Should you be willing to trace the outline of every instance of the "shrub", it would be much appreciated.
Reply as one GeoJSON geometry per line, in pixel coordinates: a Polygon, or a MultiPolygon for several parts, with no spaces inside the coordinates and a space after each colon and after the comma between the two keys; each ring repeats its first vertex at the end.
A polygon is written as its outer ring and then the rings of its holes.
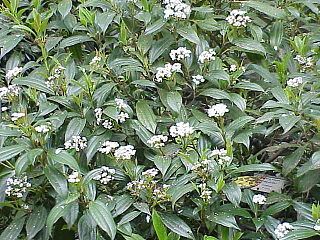
{"type": "Polygon", "coordinates": [[[320,47],[319,0],[286,1],[162,0],[143,0],[35,1],[3,0],[1,8],[1,63],[2,85],[0,89],[0,171],[0,239],[77,239],[81,240],[114,239],[138,240],[144,239],[176,240],[185,238],[210,240],[265,239],[318,239],[320,234],[319,184],[320,180],[320,118],[319,65],[320,47]],[[265,183],[267,178],[273,180],[273,191],[255,187],[265,183]]]}

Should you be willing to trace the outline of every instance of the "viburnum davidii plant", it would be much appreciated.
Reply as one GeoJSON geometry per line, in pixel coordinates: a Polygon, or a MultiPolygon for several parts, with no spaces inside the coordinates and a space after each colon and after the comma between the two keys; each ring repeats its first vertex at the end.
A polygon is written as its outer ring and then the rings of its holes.
{"type": "Polygon", "coordinates": [[[170,240],[188,239],[203,240],[276,240],[320,239],[320,5],[318,0],[233,1],[221,0],[68,0],[49,1],[1,0],[0,16],[0,240],[106,240],[110,239],[139,240],[149,239],[170,240]],[[273,188],[256,187],[267,183],[273,188]]]}

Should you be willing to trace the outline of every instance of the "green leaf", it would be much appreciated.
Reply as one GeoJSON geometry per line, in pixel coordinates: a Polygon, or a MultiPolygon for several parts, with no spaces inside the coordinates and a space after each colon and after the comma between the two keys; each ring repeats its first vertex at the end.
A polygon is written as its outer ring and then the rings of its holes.
{"type": "Polygon", "coordinates": [[[166,23],[167,22],[162,19],[164,18],[161,18],[159,19],[147,27],[145,31],[145,35],[148,35],[157,31],[161,29],[166,23]]]}
{"type": "Polygon", "coordinates": [[[72,7],[72,1],[70,0],[62,0],[58,5],[58,10],[62,16],[63,20],[66,16],[70,11],[72,7]]]}
{"type": "Polygon", "coordinates": [[[97,106],[101,106],[109,95],[114,87],[115,87],[115,84],[113,83],[109,83],[102,85],[102,86],[94,91],[93,98],[97,103],[97,106]]]}
{"type": "Polygon", "coordinates": [[[259,54],[264,55],[266,54],[266,51],[264,47],[257,41],[252,39],[246,38],[238,38],[240,39],[235,39],[233,42],[233,44],[240,48],[240,50],[242,50],[246,52],[250,52],[259,54]]]}
{"type": "Polygon", "coordinates": [[[286,15],[284,10],[282,9],[276,8],[264,2],[256,1],[247,1],[243,3],[246,6],[248,6],[267,15],[278,19],[280,18],[284,18],[286,15]]]}
{"type": "Polygon", "coordinates": [[[301,147],[303,148],[297,148],[294,152],[287,156],[283,159],[282,171],[285,176],[289,174],[292,170],[296,168],[302,157],[304,153],[305,149],[305,148],[301,147]]]}
{"type": "Polygon", "coordinates": [[[314,229],[306,228],[304,229],[300,229],[291,231],[284,236],[281,240],[292,240],[309,239],[311,237],[315,236],[319,236],[319,232],[315,231],[314,229]]]}
{"type": "Polygon", "coordinates": [[[242,166],[231,172],[234,173],[250,172],[261,171],[278,171],[278,169],[272,165],[268,163],[264,163],[260,164],[251,164],[242,166]]]}
{"type": "Polygon", "coordinates": [[[242,194],[241,191],[240,187],[235,183],[234,182],[230,182],[225,185],[222,190],[230,202],[234,204],[235,206],[239,206],[241,199],[242,194]]]}
{"type": "Polygon", "coordinates": [[[255,91],[259,91],[264,92],[264,89],[259,85],[258,84],[245,81],[243,81],[238,83],[233,87],[237,88],[249,90],[255,91]]]}
{"type": "Polygon", "coordinates": [[[17,137],[21,136],[22,132],[20,130],[14,129],[7,128],[3,129],[0,129],[0,137],[8,137],[12,136],[17,137]]]}
{"type": "Polygon", "coordinates": [[[192,28],[190,24],[183,24],[183,25],[178,27],[177,29],[177,33],[183,37],[191,42],[195,43],[196,44],[200,45],[201,42],[198,36],[196,31],[192,28]]]}
{"type": "Polygon", "coordinates": [[[114,18],[116,15],[115,13],[107,11],[107,12],[100,13],[96,12],[95,21],[95,22],[101,29],[104,34],[112,22],[114,18]]]}
{"type": "Polygon", "coordinates": [[[287,201],[283,201],[285,202],[279,202],[274,204],[263,211],[262,216],[271,216],[275,214],[277,214],[289,207],[291,206],[291,203],[287,201]]]}
{"type": "Polygon", "coordinates": [[[10,35],[3,37],[3,35],[0,39],[0,44],[1,52],[0,59],[1,59],[8,53],[18,45],[20,41],[24,38],[24,35],[20,35],[14,34],[15,35],[10,35]]]}
{"type": "Polygon", "coordinates": [[[92,217],[89,215],[85,214],[80,218],[78,222],[78,226],[79,240],[93,240],[97,239],[96,234],[96,228],[92,223],[93,221],[92,217]],[[90,220],[91,218],[92,220],[90,220]]]}
{"type": "Polygon", "coordinates": [[[84,128],[86,123],[86,121],[85,119],[77,118],[73,118],[69,123],[66,130],[65,135],[65,139],[66,141],[71,139],[73,135],[74,136],[79,136],[84,128]]]}
{"type": "Polygon", "coordinates": [[[210,89],[205,90],[199,95],[211,97],[215,99],[226,99],[230,100],[231,98],[229,94],[227,92],[223,91],[224,90],[210,88],[210,89]]]}
{"type": "Polygon", "coordinates": [[[235,104],[241,111],[245,111],[246,107],[246,100],[239,95],[240,94],[234,93],[230,93],[230,98],[231,102],[235,104]]]}
{"type": "Polygon", "coordinates": [[[272,95],[281,103],[286,104],[290,104],[290,102],[282,87],[279,86],[279,87],[272,88],[271,91],[272,95]]]}
{"type": "Polygon", "coordinates": [[[167,95],[167,102],[170,108],[175,112],[179,113],[180,111],[180,109],[182,105],[182,99],[181,95],[177,92],[168,92],[167,95]]]}
{"type": "Polygon", "coordinates": [[[83,43],[85,42],[92,41],[92,40],[89,36],[85,35],[75,35],[77,36],[72,36],[65,39],[61,41],[60,46],[60,48],[64,48],[76,45],[77,44],[83,43]]]}
{"type": "Polygon", "coordinates": [[[29,77],[24,77],[20,78],[17,78],[13,80],[13,84],[14,83],[18,85],[26,86],[30,88],[33,88],[42,92],[47,93],[53,95],[54,95],[54,91],[50,88],[48,88],[45,82],[45,81],[35,78],[29,77]]]}
{"type": "Polygon", "coordinates": [[[300,119],[300,117],[293,115],[282,114],[280,118],[279,116],[279,123],[283,129],[284,130],[283,134],[284,134],[291,130],[296,124],[300,119]]]}
{"type": "Polygon", "coordinates": [[[162,156],[156,155],[153,160],[153,161],[156,166],[160,171],[163,176],[165,175],[167,171],[171,164],[171,159],[165,156],[162,156]]]}
{"type": "Polygon", "coordinates": [[[173,42],[173,38],[170,36],[168,37],[166,37],[157,41],[153,42],[152,46],[149,52],[149,61],[151,64],[157,60],[165,51],[169,49],[173,42]]]}
{"type": "Polygon", "coordinates": [[[190,183],[191,184],[179,185],[175,185],[170,187],[168,191],[168,193],[172,198],[171,197],[172,205],[173,207],[177,201],[186,194],[195,190],[195,189],[194,185],[190,183]]]}
{"type": "Polygon", "coordinates": [[[19,218],[11,222],[9,226],[1,233],[0,238],[0,239],[7,240],[14,240],[18,239],[18,237],[20,233],[21,232],[25,221],[25,217],[19,218]]]}
{"type": "Polygon", "coordinates": [[[16,156],[25,150],[27,150],[27,146],[25,145],[13,145],[9,146],[0,148],[0,162],[2,162],[10,159],[16,156]]]}
{"type": "Polygon", "coordinates": [[[274,49],[277,49],[281,44],[283,37],[284,31],[283,23],[281,21],[277,21],[275,22],[274,22],[271,29],[270,38],[270,45],[277,48],[274,49]]]}
{"type": "Polygon", "coordinates": [[[245,125],[246,124],[254,120],[254,118],[250,116],[243,116],[238,118],[229,124],[226,128],[226,132],[231,135],[236,131],[243,128],[245,125]]]}
{"type": "Polygon", "coordinates": [[[56,154],[54,149],[53,149],[48,152],[48,158],[53,161],[56,162],[67,165],[68,166],[72,169],[78,171],[80,171],[80,168],[76,160],[71,154],[66,151],[63,150],[56,154]]]}
{"type": "Polygon", "coordinates": [[[237,224],[234,216],[226,214],[227,213],[214,213],[214,214],[209,216],[208,218],[209,220],[226,227],[231,228],[240,229],[237,224]]]}
{"type": "Polygon", "coordinates": [[[176,233],[182,236],[183,237],[191,239],[195,239],[194,238],[193,234],[189,226],[180,218],[176,215],[172,214],[166,214],[162,213],[161,215],[160,213],[160,217],[165,226],[175,233],[176,233]]]}
{"type": "Polygon", "coordinates": [[[42,206],[38,206],[40,207],[35,207],[32,211],[32,212],[26,224],[27,238],[29,239],[33,239],[35,236],[45,225],[47,217],[47,210],[42,206]]]}
{"type": "Polygon", "coordinates": [[[46,224],[47,228],[47,230],[51,236],[51,234],[53,226],[58,220],[60,218],[65,215],[68,211],[68,205],[63,205],[59,204],[55,206],[51,209],[51,210],[47,218],[46,224]]]}
{"type": "Polygon", "coordinates": [[[152,109],[147,103],[146,101],[138,101],[136,105],[136,111],[138,120],[140,121],[142,125],[143,125],[150,131],[154,134],[155,134],[156,128],[157,126],[156,117],[152,109]]]}
{"type": "Polygon", "coordinates": [[[117,231],[116,225],[108,207],[102,202],[98,200],[95,201],[90,203],[89,204],[89,212],[98,225],[106,232],[111,239],[114,239],[117,231]]]}
{"type": "Polygon", "coordinates": [[[44,169],[44,172],[47,178],[52,186],[59,195],[64,197],[67,196],[68,192],[68,187],[66,179],[66,177],[56,169],[54,167],[48,166],[44,169]]]}
{"type": "Polygon", "coordinates": [[[159,240],[168,240],[168,237],[166,229],[159,215],[156,211],[157,210],[153,210],[152,216],[152,220],[153,226],[156,232],[157,236],[159,240]]]}
{"type": "Polygon", "coordinates": [[[134,211],[130,212],[124,216],[123,217],[118,223],[118,226],[121,226],[122,225],[130,222],[141,214],[141,212],[139,211],[134,211]]]}

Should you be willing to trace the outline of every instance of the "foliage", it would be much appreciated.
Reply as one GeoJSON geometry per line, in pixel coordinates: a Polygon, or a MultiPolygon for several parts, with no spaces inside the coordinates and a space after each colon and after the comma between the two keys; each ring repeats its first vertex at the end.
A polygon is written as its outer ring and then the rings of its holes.
{"type": "Polygon", "coordinates": [[[0,12],[1,82],[0,97],[0,239],[77,239],[81,240],[124,239],[128,240],[157,239],[162,240],[197,239],[212,240],[265,239],[318,239],[320,234],[319,184],[320,180],[320,60],[319,0],[238,1],[216,0],[163,1],[151,0],[73,0],[43,1],[3,0],[0,12]],[[262,193],[251,189],[252,182],[267,175],[286,178],[286,183],[281,192],[262,193]]]}

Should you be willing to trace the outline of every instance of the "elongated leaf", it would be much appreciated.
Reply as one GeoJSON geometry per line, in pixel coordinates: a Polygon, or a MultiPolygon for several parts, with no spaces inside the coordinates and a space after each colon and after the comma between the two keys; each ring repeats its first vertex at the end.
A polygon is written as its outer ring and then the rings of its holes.
{"type": "Polygon", "coordinates": [[[233,171],[233,173],[237,173],[254,171],[277,171],[279,170],[272,165],[268,163],[263,163],[261,164],[253,164],[242,166],[237,169],[233,171]]]}
{"type": "Polygon", "coordinates": [[[0,238],[0,239],[7,240],[14,240],[18,239],[18,237],[20,233],[21,232],[25,221],[25,217],[21,218],[19,218],[11,222],[9,226],[1,233],[0,238]]]}
{"type": "Polygon", "coordinates": [[[90,203],[89,206],[89,212],[93,218],[101,228],[102,229],[108,234],[111,239],[115,238],[117,228],[112,216],[109,210],[105,204],[97,200],[95,201],[90,203]]]}
{"type": "Polygon", "coordinates": [[[159,19],[146,28],[145,33],[145,35],[147,35],[155,32],[161,29],[166,23],[161,17],[160,19],[159,19]]]}
{"type": "Polygon", "coordinates": [[[172,44],[173,42],[173,38],[171,37],[166,37],[164,38],[159,40],[153,43],[151,48],[149,52],[149,59],[150,63],[152,63],[156,61],[172,44]]]}
{"type": "Polygon", "coordinates": [[[72,1],[70,0],[65,0],[61,1],[58,5],[58,10],[62,16],[63,20],[66,16],[70,11],[72,7],[72,1]]]}
{"type": "Polygon", "coordinates": [[[264,55],[266,54],[266,51],[264,47],[257,41],[252,39],[246,38],[242,38],[234,40],[233,44],[234,44],[242,50],[244,51],[256,53],[264,55]]]}
{"type": "Polygon", "coordinates": [[[92,40],[89,36],[85,35],[75,35],[77,36],[72,36],[65,39],[61,41],[60,46],[60,48],[64,48],[76,45],[77,44],[83,43],[85,42],[92,41],[92,40]]]}
{"type": "Polygon", "coordinates": [[[259,85],[255,83],[247,82],[240,82],[234,86],[236,87],[234,88],[248,89],[246,90],[259,91],[264,92],[264,89],[259,85]]]}
{"type": "Polygon", "coordinates": [[[176,215],[172,214],[160,214],[160,217],[165,226],[175,233],[176,233],[182,236],[190,239],[194,239],[193,233],[192,232],[189,226],[180,218],[176,215]]]}
{"type": "Polygon", "coordinates": [[[314,229],[306,228],[304,229],[300,229],[291,231],[282,238],[280,239],[283,240],[292,240],[309,239],[311,237],[315,236],[319,236],[319,232],[315,231],[314,229]]]}
{"type": "Polygon", "coordinates": [[[226,99],[230,100],[231,99],[230,95],[226,92],[222,90],[210,88],[211,89],[204,90],[200,95],[211,97],[215,99],[226,99]]]}
{"type": "Polygon", "coordinates": [[[168,92],[167,95],[167,102],[170,107],[173,111],[178,113],[179,111],[180,113],[180,109],[182,105],[182,99],[181,95],[177,92],[168,92]]]}
{"type": "Polygon", "coordinates": [[[73,118],[69,123],[67,127],[67,129],[65,135],[65,139],[66,141],[71,139],[72,136],[79,136],[80,134],[84,128],[86,123],[86,121],[85,119],[77,118],[73,118]]]}
{"type": "Polygon", "coordinates": [[[219,214],[214,214],[210,216],[209,215],[209,220],[226,227],[232,228],[239,229],[239,228],[234,217],[234,216],[224,213],[217,213],[219,214]]]}
{"type": "Polygon", "coordinates": [[[190,24],[184,24],[184,25],[177,28],[177,33],[191,42],[192,42],[196,44],[200,44],[200,40],[196,32],[191,26],[190,24]]]}
{"type": "Polygon", "coordinates": [[[168,237],[166,229],[158,213],[154,210],[152,214],[152,220],[153,226],[156,232],[157,236],[159,240],[168,240],[168,237]]]}
{"type": "Polygon", "coordinates": [[[296,124],[300,119],[298,116],[290,115],[284,115],[284,114],[279,118],[279,122],[284,131],[283,134],[284,134],[291,130],[296,124]]]}
{"type": "Polygon", "coordinates": [[[0,60],[3,57],[18,45],[20,41],[24,38],[24,35],[19,35],[13,34],[15,35],[10,35],[0,38],[0,45],[1,51],[0,60]]]}
{"type": "Polygon", "coordinates": [[[269,207],[263,211],[262,216],[271,216],[275,214],[277,214],[284,210],[290,206],[291,206],[291,203],[286,201],[282,202],[276,203],[269,207]]]}
{"type": "Polygon", "coordinates": [[[121,226],[122,225],[130,222],[141,214],[141,212],[139,211],[133,211],[131,212],[130,212],[123,217],[118,223],[118,226],[121,226]]]}
{"type": "Polygon", "coordinates": [[[245,4],[243,5],[248,6],[263,13],[267,15],[278,19],[280,18],[284,18],[286,15],[284,10],[282,9],[276,8],[272,6],[271,5],[264,2],[256,1],[247,1],[243,3],[245,4]]]}
{"type": "Polygon", "coordinates": [[[45,82],[45,81],[38,79],[30,77],[24,77],[20,78],[15,78],[13,82],[18,85],[25,86],[32,88],[33,88],[42,92],[54,95],[54,91],[50,88],[48,88],[45,82]]]}
{"type": "Polygon", "coordinates": [[[50,183],[57,193],[62,196],[66,196],[68,193],[68,189],[67,182],[65,176],[56,169],[53,167],[49,166],[44,169],[44,172],[50,183]]]}
{"type": "Polygon", "coordinates": [[[297,148],[294,152],[284,158],[283,161],[282,171],[285,176],[289,174],[293,169],[295,169],[302,157],[304,153],[305,149],[306,148],[297,148]]]}
{"type": "Polygon", "coordinates": [[[67,205],[59,205],[59,204],[52,208],[47,218],[46,224],[47,228],[47,230],[51,236],[52,229],[55,222],[56,223],[58,220],[60,218],[66,214],[69,209],[68,209],[67,205]]]}
{"type": "Polygon", "coordinates": [[[156,117],[151,107],[144,101],[138,101],[136,105],[136,109],[137,115],[138,120],[149,130],[153,133],[155,133],[157,125],[156,118],[156,117]]]}
{"type": "Polygon", "coordinates": [[[235,206],[239,206],[240,200],[241,202],[241,197],[242,195],[240,187],[235,183],[233,182],[229,182],[231,183],[226,184],[223,189],[222,189],[229,201],[235,205],[235,206]]]}
{"type": "MultiPolygon", "coordinates": [[[[89,215],[84,215],[79,219],[78,226],[79,240],[93,240],[97,239],[96,236],[96,230],[95,226],[92,225],[90,220],[89,219],[89,215]]],[[[91,215],[90,218],[92,218],[91,215]]]]}
{"type": "Polygon", "coordinates": [[[40,206],[33,209],[31,214],[28,220],[27,219],[26,227],[27,235],[28,239],[33,239],[34,237],[45,225],[47,217],[47,210],[42,206],[40,206]]]}
{"type": "Polygon", "coordinates": [[[2,162],[10,159],[16,156],[22,152],[22,151],[27,150],[27,146],[23,145],[13,145],[9,146],[0,148],[0,162],[2,162]]]}
{"type": "Polygon", "coordinates": [[[57,154],[56,155],[55,150],[52,150],[48,152],[48,156],[52,161],[67,165],[74,170],[79,171],[80,171],[80,168],[76,160],[71,154],[66,151],[61,151],[57,154]]]}

